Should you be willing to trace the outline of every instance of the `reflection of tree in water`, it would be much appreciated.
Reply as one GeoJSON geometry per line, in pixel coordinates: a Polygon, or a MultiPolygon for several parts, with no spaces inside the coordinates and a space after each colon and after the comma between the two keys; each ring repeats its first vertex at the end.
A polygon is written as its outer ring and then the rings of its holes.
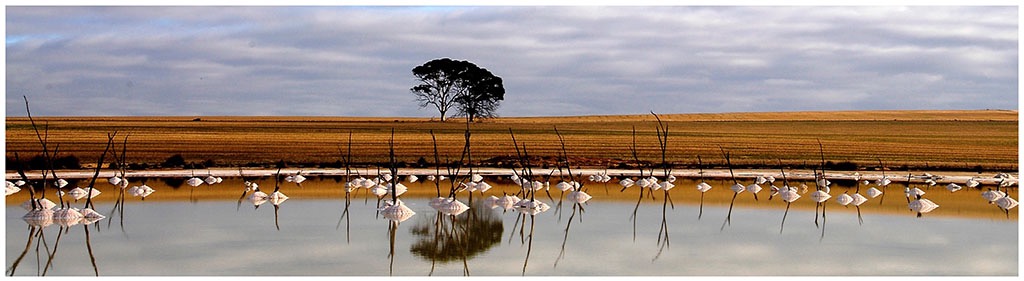
{"type": "Polygon", "coordinates": [[[174,177],[165,177],[160,179],[168,186],[175,190],[179,189],[184,184],[185,180],[180,178],[174,177]]]}
{"type": "Polygon", "coordinates": [[[457,216],[453,220],[449,219],[451,216],[440,214],[434,221],[420,220],[409,231],[419,238],[411,247],[411,252],[419,257],[436,262],[447,262],[467,260],[474,257],[500,243],[503,230],[503,224],[500,218],[492,210],[478,202],[469,210],[457,216]]]}

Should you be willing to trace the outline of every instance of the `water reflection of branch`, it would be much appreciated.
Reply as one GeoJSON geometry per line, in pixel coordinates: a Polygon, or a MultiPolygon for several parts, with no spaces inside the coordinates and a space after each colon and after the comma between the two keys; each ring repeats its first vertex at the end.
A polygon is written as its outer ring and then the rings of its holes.
{"type": "Polygon", "coordinates": [[[884,199],[885,195],[887,192],[886,188],[888,185],[888,179],[886,175],[885,174],[886,168],[884,164],[880,158],[875,158],[878,160],[879,164],[882,174],[882,178],[877,180],[877,182],[882,188],[881,196],[879,200],[879,205],[882,205],[884,203],[884,199]]]}
{"type": "MultiPolygon", "coordinates": [[[[343,154],[341,157],[345,167],[344,189],[345,195],[345,205],[337,226],[336,229],[339,228],[342,220],[346,220],[346,243],[350,243],[350,222],[349,209],[351,202],[351,192],[356,188],[355,184],[351,179],[351,159],[352,137],[352,133],[350,130],[349,135],[347,149],[347,154],[343,154]]],[[[339,148],[339,155],[340,153],[340,146],[339,148]]]]}
{"type": "MultiPolygon", "coordinates": [[[[103,153],[99,158],[96,170],[90,182],[84,209],[80,213],[77,208],[72,208],[70,202],[65,203],[59,189],[64,185],[55,181],[58,191],[58,198],[60,202],[60,208],[56,210],[51,209],[52,205],[48,207],[41,205],[35,200],[30,188],[30,211],[22,217],[29,227],[28,239],[24,250],[14,262],[8,270],[8,275],[13,276],[18,266],[35,242],[37,274],[41,276],[46,275],[53,266],[60,241],[64,235],[69,233],[71,227],[80,223],[87,225],[104,217],[92,211],[93,186],[102,166],[103,160],[113,141],[113,136],[108,134],[108,143],[103,153]],[[51,251],[50,245],[46,242],[44,228],[55,223],[59,226],[57,238],[51,251]],[[47,256],[45,265],[41,267],[42,263],[40,251],[42,247],[47,256]]],[[[89,248],[90,258],[95,259],[91,251],[91,241],[86,231],[86,243],[89,248]]],[[[40,182],[45,193],[45,172],[40,182]]],[[[19,166],[18,172],[28,183],[27,178],[19,166]]],[[[51,167],[49,171],[57,179],[56,173],[51,167]]],[[[98,269],[93,261],[94,272],[98,275],[98,269]]],[[[40,201],[44,200],[41,196],[40,201]]]]}
{"type": "MultiPolygon", "coordinates": [[[[470,272],[468,262],[468,237],[467,233],[473,220],[468,221],[460,227],[456,222],[457,216],[455,215],[450,215],[453,221],[451,224],[451,233],[459,251],[459,256],[462,262],[463,268],[463,276],[470,276],[470,272]],[[458,227],[461,231],[455,230],[458,227]]],[[[474,213],[468,214],[472,217],[474,213]]]]}
{"type": "MultiPolygon", "coordinates": [[[[632,129],[632,142],[630,148],[631,153],[636,163],[640,173],[638,179],[644,179],[644,169],[642,163],[639,159],[637,151],[636,138],[636,132],[635,125],[632,129]]],[[[636,227],[637,215],[640,204],[643,198],[644,190],[645,186],[638,185],[639,195],[635,206],[632,214],[629,219],[633,222],[633,241],[636,242],[636,227]]],[[[624,186],[623,191],[627,187],[629,186],[624,186]]]]}
{"type": "MultiPolygon", "coordinates": [[[[513,169],[514,176],[520,179],[520,192],[524,194],[524,198],[515,204],[516,208],[522,215],[522,226],[520,230],[521,239],[525,239],[527,246],[527,253],[524,262],[522,274],[525,276],[526,269],[528,264],[529,257],[532,250],[532,243],[535,225],[535,218],[536,214],[546,211],[548,206],[542,202],[536,202],[536,191],[543,187],[540,183],[534,181],[528,153],[525,143],[520,147],[511,128],[508,129],[522,169],[521,173],[513,169]],[[530,231],[528,236],[523,237],[527,214],[530,218],[530,231]]],[[[517,224],[519,219],[517,216],[517,224]]]]}
{"type": "Polygon", "coordinates": [[[855,176],[854,180],[856,185],[854,199],[853,204],[855,205],[857,213],[859,225],[863,225],[863,220],[861,212],[859,206],[867,200],[866,198],[859,194],[861,182],[861,175],[855,171],[854,177],[855,176]]]}
{"type": "Polygon", "coordinates": [[[711,189],[711,186],[705,182],[702,161],[700,155],[697,155],[700,180],[700,184],[699,182],[697,188],[701,193],[700,203],[699,207],[698,220],[700,220],[702,216],[703,211],[704,195],[707,191],[711,189]]]}
{"type": "MultiPolygon", "coordinates": [[[[569,217],[564,233],[563,240],[560,252],[553,266],[557,267],[558,263],[564,256],[565,252],[565,248],[569,234],[569,230],[571,226],[573,219],[576,215],[578,209],[581,214],[583,210],[581,203],[585,202],[590,199],[590,195],[586,194],[582,189],[583,188],[582,179],[579,182],[574,177],[566,148],[564,139],[556,127],[555,131],[560,143],[562,152],[561,157],[564,162],[560,163],[559,170],[561,178],[561,165],[564,165],[569,175],[570,184],[565,184],[564,180],[558,184],[563,192],[563,194],[567,187],[572,190],[569,194],[570,200],[573,204],[572,213],[569,217]]],[[[559,210],[564,197],[560,197],[558,205],[559,205],[559,210]]],[[[580,219],[582,222],[582,215],[580,219]]],[[[582,178],[582,174],[579,176],[582,178]]]]}
{"type": "Polygon", "coordinates": [[[800,196],[793,188],[788,185],[788,179],[785,173],[785,171],[782,165],[781,159],[778,159],[780,168],[781,174],[783,178],[783,186],[780,190],[780,195],[781,199],[787,203],[786,208],[784,215],[780,224],[780,235],[783,231],[785,221],[792,202],[800,198],[800,196]]]}
{"type": "Polygon", "coordinates": [[[821,159],[820,165],[821,169],[820,179],[816,174],[815,179],[816,187],[817,191],[812,194],[812,198],[817,202],[816,207],[815,225],[818,226],[817,215],[817,206],[821,206],[821,235],[819,239],[819,243],[823,240],[825,233],[826,214],[827,200],[832,196],[828,194],[830,190],[829,186],[829,182],[826,178],[825,173],[825,159],[823,151],[823,146],[819,138],[818,142],[821,159]]]}
{"type": "Polygon", "coordinates": [[[16,258],[12,264],[7,270],[7,276],[13,276],[18,266],[24,257],[26,256],[34,242],[34,238],[42,235],[42,228],[35,226],[29,226],[29,230],[26,244],[24,249],[22,253],[16,258]]]}
{"type": "Polygon", "coordinates": [[[41,268],[42,263],[40,259],[41,258],[40,251],[40,246],[43,246],[44,252],[49,253],[49,245],[46,241],[45,231],[38,231],[39,237],[35,248],[36,260],[37,264],[36,265],[37,271],[37,275],[42,275],[42,266],[41,268]]]}
{"type": "Polygon", "coordinates": [[[730,172],[731,177],[735,184],[730,188],[735,192],[731,200],[729,210],[726,219],[721,228],[720,231],[724,230],[726,225],[731,225],[731,215],[736,198],[740,192],[744,191],[744,186],[738,183],[731,166],[731,162],[728,153],[720,146],[719,146],[726,161],[727,162],[727,166],[730,172]]]}
{"type": "Polygon", "coordinates": [[[241,167],[238,168],[239,174],[239,176],[241,179],[245,188],[244,188],[243,192],[239,198],[238,199],[236,207],[236,211],[240,210],[240,206],[244,199],[245,199],[248,192],[253,189],[253,184],[255,183],[248,181],[250,180],[244,176],[246,175],[244,175],[241,167]]]}
{"type": "MultiPolygon", "coordinates": [[[[661,255],[664,250],[670,246],[669,233],[667,221],[667,205],[668,199],[663,202],[662,215],[661,227],[659,230],[659,234],[658,239],[659,249],[656,255],[652,260],[657,260],[661,255]]],[[[668,192],[666,189],[666,198],[668,198],[668,192]]]]}
{"type": "Polygon", "coordinates": [[[274,205],[274,218],[275,226],[277,230],[280,230],[279,219],[279,209],[280,209],[279,205],[275,204],[274,205]]]}
{"type": "MultiPolygon", "coordinates": [[[[117,179],[117,181],[111,181],[119,191],[115,204],[108,217],[113,217],[115,212],[119,213],[118,219],[122,233],[125,233],[124,224],[124,213],[125,189],[128,185],[128,180],[125,176],[127,172],[127,168],[126,159],[128,138],[130,134],[124,136],[124,140],[122,146],[122,152],[118,154],[116,149],[112,149],[111,151],[117,170],[111,180],[117,179]]],[[[114,219],[108,220],[108,228],[109,228],[113,220],[114,219]]]]}
{"type": "Polygon", "coordinates": [[[277,230],[280,230],[279,219],[279,214],[280,204],[289,198],[280,192],[280,183],[282,180],[280,172],[282,168],[279,168],[275,176],[275,188],[272,194],[268,197],[270,201],[274,207],[274,216],[275,226],[277,230]]]}
{"type": "MultiPolygon", "coordinates": [[[[433,235],[434,243],[431,244],[431,249],[435,252],[439,251],[440,241],[443,236],[441,231],[443,222],[442,223],[443,215],[441,212],[437,212],[435,218],[435,222],[433,235]]],[[[427,276],[432,276],[436,265],[437,260],[436,256],[432,255],[430,256],[431,264],[431,269],[427,276]]],[[[412,233],[416,233],[415,227],[412,233]]],[[[414,248],[410,250],[416,250],[414,248]]]]}
{"type": "Polygon", "coordinates": [[[58,230],[57,236],[54,243],[52,251],[48,253],[47,261],[43,269],[42,276],[45,276],[50,268],[51,268],[53,264],[53,260],[56,256],[59,245],[62,237],[65,232],[66,228],[64,226],[60,226],[58,230]]]}
{"type": "Polygon", "coordinates": [[[349,209],[351,202],[351,190],[346,186],[345,201],[345,205],[341,216],[336,227],[336,229],[340,228],[340,223],[341,225],[342,220],[346,221],[346,243],[350,243],[350,222],[349,209]]]}
{"type": "Polygon", "coordinates": [[[581,215],[580,220],[582,224],[582,213],[585,211],[580,203],[574,203],[573,206],[572,212],[568,219],[566,226],[564,230],[564,234],[560,252],[556,259],[553,267],[557,267],[559,262],[564,256],[570,228],[572,224],[573,219],[576,215],[578,210],[581,215]]]}
{"type": "MultiPolygon", "coordinates": [[[[668,191],[674,187],[673,182],[675,178],[671,175],[671,171],[667,161],[667,155],[668,137],[669,133],[668,126],[661,121],[659,116],[652,111],[658,123],[657,132],[662,161],[662,166],[665,179],[659,187],[664,191],[662,214],[662,219],[658,237],[659,250],[653,260],[658,260],[664,249],[668,248],[670,244],[669,239],[669,233],[667,221],[667,210],[668,204],[672,202],[668,191]]],[[[671,207],[674,209],[674,202],[671,207]]]]}
{"type": "MultiPolygon", "coordinates": [[[[522,271],[522,275],[525,276],[525,274],[527,267],[530,255],[532,251],[532,244],[534,232],[535,224],[535,215],[529,215],[530,219],[530,231],[527,237],[527,252],[525,257],[522,271]]],[[[524,227],[525,225],[525,218],[524,220],[524,227]]]]}
{"type": "Polygon", "coordinates": [[[89,224],[83,224],[83,228],[85,233],[85,240],[87,249],[90,259],[91,264],[93,268],[95,276],[99,276],[98,266],[97,265],[95,255],[94,255],[91,243],[91,238],[89,230],[89,224]]]}
{"type": "Polygon", "coordinates": [[[510,244],[516,233],[516,228],[519,228],[519,232],[521,240],[520,242],[525,244],[525,237],[524,233],[525,229],[525,214],[517,214],[516,219],[513,224],[513,228],[510,234],[508,241],[510,244]]]}
{"type": "Polygon", "coordinates": [[[388,225],[389,247],[389,252],[388,256],[389,260],[389,275],[393,275],[394,258],[395,248],[395,242],[397,227],[399,223],[395,221],[389,221],[388,225]]]}

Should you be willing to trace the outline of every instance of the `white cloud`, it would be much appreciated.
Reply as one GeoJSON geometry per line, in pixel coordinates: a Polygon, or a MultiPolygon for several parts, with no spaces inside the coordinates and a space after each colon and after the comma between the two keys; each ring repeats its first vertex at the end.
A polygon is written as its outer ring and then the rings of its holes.
{"type": "Polygon", "coordinates": [[[1013,7],[663,7],[446,7],[441,9],[397,7],[18,7],[7,9],[7,114],[21,115],[21,94],[40,104],[64,100],[77,106],[56,110],[39,108],[38,115],[81,115],[107,111],[114,115],[176,114],[434,116],[436,112],[418,108],[407,89],[415,84],[410,69],[431,59],[446,57],[471,61],[503,78],[508,92],[498,115],[509,116],[568,114],[635,114],[655,110],[663,113],[859,109],[941,109],[1016,108],[1017,90],[1017,9],[1013,7]],[[122,99],[137,104],[169,105],[171,109],[133,108],[114,110],[97,101],[122,99]],[[876,102],[897,94],[906,100],[896,104],[876,102]],[[295,105],[290,108],[270,108],[286,102],[295,105]],[[231,102],[233,106],[209,104],[231,102]]]}

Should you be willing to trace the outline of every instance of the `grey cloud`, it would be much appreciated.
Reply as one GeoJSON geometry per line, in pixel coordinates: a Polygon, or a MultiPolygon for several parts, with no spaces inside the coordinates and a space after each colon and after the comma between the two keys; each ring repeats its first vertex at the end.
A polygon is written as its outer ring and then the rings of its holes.
{"type": "Polygon", "coordinates": [[[505,116],[663,113],[864,109],[1017,109],[1017,9],[1009,7],[415,7],[7,7],[7,115],[23,115],[22,94],[37,104],[68,105],[36,110],[39,115],[300,115],[433,116],[436,112],[418,108],[407,89],[415,84],[410,69],[431,59],[443,57],[470,60],[503,78],[508,93],[499,114],[505,116]]]}

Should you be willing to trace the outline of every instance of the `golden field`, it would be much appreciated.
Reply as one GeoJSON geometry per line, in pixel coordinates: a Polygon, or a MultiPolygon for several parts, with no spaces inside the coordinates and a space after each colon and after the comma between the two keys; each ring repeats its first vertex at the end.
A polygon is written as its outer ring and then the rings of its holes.
{"type": "MultiPolygon", "coordinates": [[[[676,165],[694,167],[699,154],[706,163],[721,167],[725,164],[719,146],[730,152],[733,165],[775,165],[779,159],[787,165],[818,164],[821,160],[818,149],[818,140],[823,144],[826,161],[854,163],[861,167],[877,166],[879,158],[889,167],[907,166],[924,170],[967,169],[979,166],[987,170],[1016,170],[1018,166],[1018,112],[1005,110],[971,110],[967,111],[867,111],[683,114],[660,115],[669,128],[668,160],[676,165]]],[[[399,161],[414,163],[421,157],[433,163],[433,150],[430,132],[435,132],[442,159],[457,160],[462,148],[466,123],[457,117],[444,124],[425,118],[281,117],[190,116],[186,117],[35,117],[37,124],[48,127],[48,142],[60,146],[60,156],[75,155],[85,166],[94,163],[104,148],[109,133],[118,132],[118,150],[124,135],[128,135],[127,162],[158,165],[174,154],[180,154],[189,162],[213,161],[220,165],[272,164],[281,160],[300,165],[304,163],[330,163],[338,161],[348,148],[349,133],[352,137],[352,157],[356,163],[382,163],[387,161],[389,137],[394,130],[395,150],[399,161]]],[[[656,133],[657,122],[652,114],[637,115],[552,117],[515,117],[490,119],[471,125],[473,162],[485,165],[505,165],[515,152],[509,130],[515,133],[516,140],[525,145],[531,157],[556,157],[560,148],[554,129],[562,133],[575,166],[605,167],[633,160],[629,150],[635,129],[639,156],[643,161],[661,162],[656,133]]],[[[16,151],[23,160],[37,155],[41,149],[27,117],[8,117],[6,121],[6,156],[11,159],[16,151]]]]}

